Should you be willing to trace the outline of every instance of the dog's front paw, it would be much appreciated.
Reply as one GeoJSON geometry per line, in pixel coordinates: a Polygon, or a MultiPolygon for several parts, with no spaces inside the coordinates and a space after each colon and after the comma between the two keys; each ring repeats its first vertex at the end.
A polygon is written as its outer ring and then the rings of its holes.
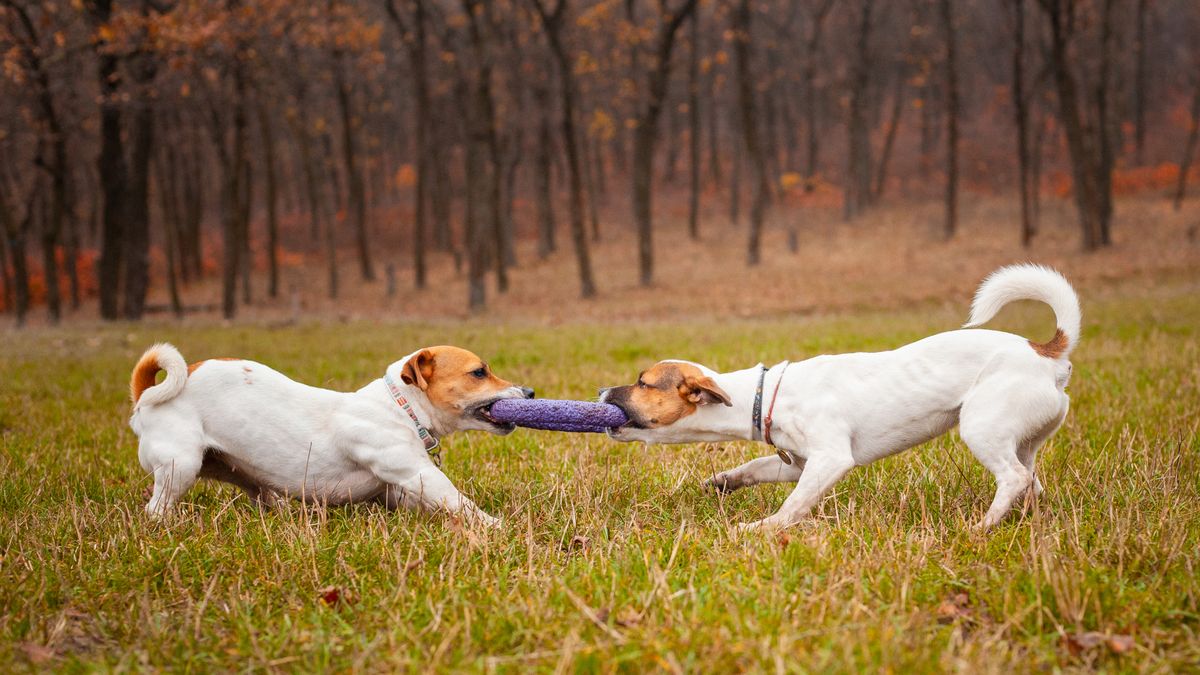
{"type": "Polygon", "coordinates": [[[497,530],[502,529],[504,524],[502,520],[485,513],[479,513],[472,523],[484,529],[491,530],[497,530]]]}
{"type": "Polygon", "coordinates": [[[710,478],[704,482],[704,486],[716,493],[721,494],[727,494],[737,490],[740,486],[726,473],[721,473],[710,478]]]}
{"type": "Polygon", "coordinates": [[[736,530],[740,532],[768,532],[779,528],[771,519],[760,519],[762,520],[744,523],[740,523],[735,526],[736,530]]]}

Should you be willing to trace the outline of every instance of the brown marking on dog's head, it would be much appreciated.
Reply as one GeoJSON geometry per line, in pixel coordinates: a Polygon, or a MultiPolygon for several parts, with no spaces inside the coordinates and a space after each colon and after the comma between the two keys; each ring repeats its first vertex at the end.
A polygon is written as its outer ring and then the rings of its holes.
{"type": "Polygon", "coordinates": [[[1054,359],[1060,358],[1069,346],[1069,339],[1062,329],[1058,328],[1051,340],[1045,343],[1039,343],[1029,340],[1030,346],[1041,356],[1054,359]]]}
{"type": "Polygon", "coordinates": [[[420,388],[435,407],[462,417],[475,416],[490,424],[497,425],[488,415],[487,408],[495,400],[516,395],[532,397],[532,390],[518,388],[512,383],[496,376],[488,365],[477,355],[467,350],[452,346],[437,346],[424,349],[411,356],[401,370],[402,382],[420,388]]]}
{"type": "Polygon", "coordinates": [[[731,398],[708,376],[694,364],[675,362],[660,362],[641,373],[634,384],[609,389],[603,400],[621,408],[629,419],[629,426],[647,429],[668,426],[682,418],[695,413],[699,406],[717,403],[732,406],[731,398]]]}

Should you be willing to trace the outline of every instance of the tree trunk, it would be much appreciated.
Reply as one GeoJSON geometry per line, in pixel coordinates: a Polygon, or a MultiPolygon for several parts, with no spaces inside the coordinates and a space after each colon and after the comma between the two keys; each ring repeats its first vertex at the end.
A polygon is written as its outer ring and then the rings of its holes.
{"type": "Polygon", "coordinates": [[[590,298],[596,295],[589,248],[585,230],[584,200],[577,132],[575,126],[575,109],[577,93],[571,59],[561,39],[562,13],[566,4],[566,0],[559,0],[559,4],[553,19],[542,10],[543,23],[557,67],[560,83],[561,133],[567,156],[570,218],[572,239],[580,281],[580,294],[582,298],[590,298]]]}
{"type": "Polygon", "coordinates": [[[430,199],[430,154],[428,138],[432,123],[430,116],[431,101],[426,56],[427,27],[425,18],[426,8],[424,0],[413,0],[409,3],[413,11],[411,25],[407,25],[392,0],[385,0],[385,7],[400,32],[406,47],[412,72],[411,76],[412,92],[415,103],[413,127],[416,160],[415,208],[413,238],[413,255],[414,285],[418,290],[426,288],[427,276],[426,250],[427,244],[427,205],[430,199]]]}
{"type": "Polygon", "coordinates": [[[599,145],[592,143],[587,132],[583,130],[581,142],[582,157],[581,161],[585,186],[587,197],[588,219],[592,237],[592,241],[600,242],[600,231],[598,211],[600,198],[598,183],[602,180],[596,177],[602,175],[603,169],[598,158],[600,150],[599,145]]]}
{"type": "Polygon", "coordinates": [[[805,184],[807,192],[815,188],[814,179],[819,170],[819,143],[820,137],[818,119],[818,94],[816,86],[817,61],[824,22],[825,18],[832,6],[832,0],[823,0],[811,17],[811,32],[806,41],[805,60],[803,72],[805,100],[804,112],[807,130],[805,184]]]}
{"type": "Polygon", "coordinates": [[[721,163],[719,138],[720,124],[720,113],[718,100],[716,94],[716,75],[710,75],[710,81],[706,89],[707,94],[708,124],[708,148],[709,166],[712,183],[718,186],[723,183],[723,175],[721,163]]]}
{"type": "MultiPolygon", "coordinates": [[[[118,319],[125,234],[124,229],[126,218],[124,204],[129,190],[123,144],[120,103],[118,94],[121,78],[119,59],[111,45],[101,40],[96,43],[100,97],[100,133],[101,143],[98,164],[98,169],[104,201],[101,224],[102,232],[102,245],[98,277],[100,293],[100,310],[102,318],[110,320],[118,319]]],[[[113,0],[93,0],[90,5],[93,23],[98,26],[107,24],[111,18],[113,0]]]]}
{"type": "Polygon", "coordinates": [[[242,303],[248,305],[252,303],[251,280],[253,268],[253,256],[251,227],[254,181],[252,161],[248,156],[241,166],[240,192],[238,199],[238,236],[241,253],[239,259],[239,270],[242,292],[242,303]]]}
{"type": "Polygon", "coordinates": [[[699,83],[699,32],[700,12],[695,12],[690,21],[690,39],[688,85],[689,151],[689,169],[690,187],[688,209],[688,229],[690,237],[694,240],[699,240],[700,236],[699,226],[700,178],[700,138],[699,83]]]}
{"type": "Polygon", "coordinates": [[[515,239],[516,235],[516,226],[514,214],[514,207],[516,187],[518,172],[523,156],[523,134],[518,130],[510,134],[503,154],[505,158],[503,169],[503,187],[501,209],[502,237],[501,247],[505,265],[509,267],[515,267],[517,263],[515,239]]]}
{"type": "Polygon", "coordinates": [[[871,178],[871,157],[867,110],[867,101],[870,71],[870,56],[869,47],[871,16],[873,0],[863,0],[859,20],[849,96],[849,107],[847,124],[848,152],[848,165],[844,203],[844,217],[848,220],[858,216],[866,206],[870,196],[871,178]]]}
{"type": "Polygon", "coordinates": [[[6,240],[6,248],[11,259],[13,307],[18,327],[23,326],[30,306],[30,282],[27,255],[27,234],[30,228],[37,189],[31,190],[23,217],[18,221],[13,206],[7,201],[5,187],[0,183],[0,226],[3,226],[3,234],[6,240]]]}
{"type": "MultiPolygon", "coordinates": [[[[182,221],[181,246],[182,269],[191,271],[192,276],[198,279],[203,275],[203,245],[201,228],[204,216],[205,200],[203,171],[194,151],[186,151],[183,156],[183,194],[185,216],[182,221]]],[[[185,273],[184,280],[188,278],[185,273]]]]}
{"type": "Polygon", "coordinates": [[[319,241],[321,236],[323,206],[321,196],[322,187],[317,174],[312,151],[312,141],[309,131],[307,112],[307,106],[302,92],[297,94],[298,117],[293,120],[292,127],[293,134],[296,138],[302,174],[304,180],[306,201],[309,213],[310,237],[315,242],[319,241]]]}
{"type": "Polygon", "coordinates": [[[1012,92],[1014,120],[1016,126],[1019,191],[1021,214],[1021,243],[1024,248],[1030,248],[1035,233],[1031,199],[1031,192],[1033,188],[1031,184],[1029,136],[1029,113],[1024,71],[1025,33],[1024,0],[1010,0],[1013,10],[1014,44],[1012,54],[1012,92]]]}
{"type": "Polygon", "coordinates": [[[893,97],[885,139],[881,152],[874,186],[872,192],[872,201],[877,202],[881,199],[886,188],[887,173],[904,106],[904,87],[905,79],[903,71],[897,71],[896,76],[893,97]]]}
{"type": "Polygon", "coordinates": [[[945,211],[943,233],[946,240],[952,239],[957,230],[958,194],[959,95],[956,56],[956,44],[951,0],[940,0],[940,15],[946,42],[946,57],[945,61],[947,129],[945,211]]]}
{"type": "Polygon", "coordinates": [[[747,254],[747,264],[753,266],[759,264],[761,257],[761,236],[769,191],[766,160],[759,136],[753,83],[751,79],[752,60],[751,45],[751,19],[750,0],[739,0],[731,15],[731,30],[733,34],[738,84],[739,114],[741,119],[744,142],[753,171],[753,185],[754,195],[751,210],[747,254]]]}
{"type": "Polygon", "coordinates": [[[555,220],[553,204],[551,150],[552,141],[549,116],[550,107],[548,91],[540,86],[534,86],[533,93],[536,106],[540,112],[535,161],[535,186],[538,220],[538,254],[541,259],[546,259],[556,250],[555,233],[555,220]]]}
{"type": "MultiPolygon", "coordinates": [[[[129,133],[131,148],[129,156],[129,184],[127,194],[123,197],[126,202],[125,248],[123,256],[125,265],[124,284],[124,315],[127,320],[139,320],[144,313],[149,280],[150,219],[149,196],[150,164],[154,141],[155,112],[153,103],[147,94],[132,111],[129,133]]],[[[133,65],[137,86],[144,90],[149,88],[157,69],[150,56],[143,53],[135,57],[133,65]]]]}
{"type": "Polygon", "coordinates": [[[18,327],[24,326],[31,302],[29,268],[27,257],[27,234],[29,227],[29,216],[27,215],[24,224],[18,226],[18,231],[10,237],[8,244],[12,258],[13,276],[15,301],[14,306],[18,327]]]}
{"type": "Polygon", "coordinates": [[[355,238],[361,276],[364,282],[372,282],[376,279],[372,262],[366,220],[366,198],[362,174],[357,159],[357,141],[353,111],[351,107],[351,88],[345,77],[343,58],[340,51],[335,51],[334,60],[335,87],[342,124],[342,149],[347,181],[348,214],[354,219],[355,238]]]}
{"type": "Polygon", "coordinates": [[[1136,9],[1135,73],[1133,98],[1134,112],[1135,162],[1139,165],[1144,165],[1145,131],[1145,113],[1146,109],[1148,69],[1147,58],[1148,49],[1147,40],[1148,0],[1137,0],[1136,9]]]}
{"type": "Polygon", "coordinates": [[[1197,78],[1191,108],[1191,119],[1190,128],[1183,155],[1179,164],[1179,171],[1173,204],[1175,211],[1180,210],[1184,201],[1188,177],[1196,151],[1197,145],[1200,140],[1200,78],[1197,78]]]}
{"type": "Polygon", "coordinates": [[[239,198],[242,188],[240,181],[242,167],[245,161],[245,130],[246,126],[245,105],[245,83],[241,65],[236,60],[233,67],[234,91],[232,105],[232,148],[226,151],[223,130],[220,126],[215,126],[214,130],[223,169],[222,189],[223,249],[222,274],[222,314],[226,320],[236,317],[237,307],[236,291],[240,267],[240,259],[243,248],[240,236],[240,219],[239,198]]]}
{"type": "Polygon", "coordinates": [[[652,191],[654,151],[658,137],[658,122],[666,95],[671,64],[671,58],[678,29],[695,8],[697,0],[686,0],[678,10],[661,18],[656,39],[656,60],[648,75],[644,104],[638,116],[634,139],[633,168],[633,209],[638,238],[639,279],[642,286],[649,286],[653,280],[653,248],[652,191]]]}
{"type": "Polygon", "coordinates": [[[731,140],[732,150],[730,177],[729,217],[731,227],[735,228],[739,227],[742,186],[741,188],[742,154],[743,142],[735,135],[731,140]]]}
{"type": "Polygon", "coordinates": [[[275,146],[273,136],[273,128],[265,106],[261,102],[257,109],[264,154],[263,160],[264,164],[265,195],[267,219],[268,296],[273,299],[278,297],[279,287],[278,249],[279,232],[277,214],[277,181],[275,159],[275,146]]]}
{"type": "Polygon", "coordinates": [[[164,236],[164,248],[167,266],[167,286],[171,310],[178,319],[183,317],[183,309],[178,282],[180,271],[179,230],[180,210],[178,200],[176,159],[175,151],[168,145],[164,153],[160,153],[156,162],[157,188],[160,210],[160,220],[163,226],[164,236]]]}
{"type": "MultiPolygon", "coordinates": [[[[324,216],[325,226],[324,234],[327,269],[327,291],[329,299],[336,299],[340,291],[340,273],[337,254],[338,198],[340,191],[336,167],[330,163],[326,165],[327,176],[321,181],[330,189],[330,194],[324,195],[326,207],[324,216]]],[[[324,132],[321,137],[325,158],[332,155],[332,140],[328,132],[324,132]]]]}
{"type": "Polygon", "coordinates": [[[1105,207],[1104,172],[1111,174],[1111,165],[1106,167],[1100,136],[1105,134],[1102,115],[1101,123],[1089,126],[1085,123],[1080,101],[1079,86],[1071,70],[1069,41],[1075,22],[1072,13],[1075,5],[1057,0],[1041,0],[1042,7],[1049,17],[1051,50],[1050,58],[1057,89],[1061,124],[1066,135],[1074,182],[1073,189],[1083,237],[1083,249],[1089,252],[1103,245],[1103,234],[1111,210],[1105,207]]]}

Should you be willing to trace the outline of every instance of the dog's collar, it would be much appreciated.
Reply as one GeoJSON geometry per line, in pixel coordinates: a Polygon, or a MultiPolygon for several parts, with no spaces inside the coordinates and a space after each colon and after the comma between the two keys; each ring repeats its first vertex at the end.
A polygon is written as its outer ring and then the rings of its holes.
{"type": "Polygon", "coordinates": [[[440,466],[440,454],[437,450],[440,444],[440,440],[432,435],[429,431],[421,422],[410,404],[390,374],[385,373],[384,380],[394,401],[408,414],[416,428],[418,435],[421,439],[427,452],[436,465],[440,466]]]}
{"type": "Polygon", "coordinates": [[[755,439],[760,439],[772,446],[777,448],[777,453],[782,461],[787,464],[792,464],[790,453],[776,446],[771,437],[771,430],[773,422],[773,412],[780,388],[787,369],[791,365],[790,361],[784,361],[780,375],[775,385],[770,405],[764,419],[762,415],[762,409],[764,385],[767,372],[772,369],[762,365],[756,390],[754,403],[752,411],[753,433],[755,439]]]}
{"type": "Polygon", "coordinates": [[[760,372],[755,392],[755,396],[752,411],[752,438],[755,440],[761,440],[762,401],[765,377],[769,369],[764,365],[760,364],[760,372]]]}

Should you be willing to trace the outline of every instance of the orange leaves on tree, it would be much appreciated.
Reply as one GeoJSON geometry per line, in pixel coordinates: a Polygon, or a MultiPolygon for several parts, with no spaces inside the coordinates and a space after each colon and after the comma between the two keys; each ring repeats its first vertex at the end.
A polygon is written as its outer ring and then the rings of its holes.
{"type": "Polygon", "coordinates": [[[416,172],[414,166],[410,163],[405,163],[399,167],[395,174],[394,179],[395,185],[399,188],[410,188],[414,186],[416,182],[416,172]]]}

